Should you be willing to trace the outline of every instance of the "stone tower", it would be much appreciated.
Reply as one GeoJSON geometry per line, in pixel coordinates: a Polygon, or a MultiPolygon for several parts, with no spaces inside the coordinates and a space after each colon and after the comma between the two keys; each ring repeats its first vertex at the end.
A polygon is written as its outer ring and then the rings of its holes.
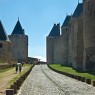
{"type": "Polygon", "coordinates": [[[70,30],[71,16],[67,15],[62,25],[61,30],[62,33],[60,37],[61,41],[60,39],[61,47],[60,46],[61,50],[61,53],[60,51],[61,55],[61,64],[64,65],[68,65],[66,66],[70,65],[69,58],[70,60],[71,56],[69,53],[70,50],[68,50],[72,48],[68,48],[72,45],[68,43],[72,40],[69,40],[69,38],[70,34],[69,36],[70,30]]]}
{"type": "Polygon", "coordinates": [[[83,29],[84,43],[84,70],[92,71],[90,70],[94,71],[93,70],[95,71],[95,0],[83,0],[83,29]]]}
{"type": "Polygon", "coordinates": [[[11,63],[11,43],[6,33],[1,21],[0,22],[0,63],[11,63]]]}
{"type": "Polygon", "coordinates": [[[60,36],[60,24],[55,25],[57,24],[54,24],[54,25],[48,36],[46,38],[46,47],[47,51],[45,52],[47,52],[46,57],[47,55],[47,63],[49,64],[54,63],[54,50],[55,46],[54,48],[54,43],[57,37],[60,36]]]}
{"type": "Polygon", "coordinates": [[[71,53],[72,57],[72,67],[78,70],[83,70],[83,47],[84,49],[83,44],[83,14],[82,16],[83,10],[83,4],[82,3],[78,3],[78,4],[72,16],[71,23],[71,39],[72,45],[71,50],[72,48],[71,52],[72,51],[71,53]]]}
{"type": "Polygon", "coordinates": [[[20,23],[19,18],[18,20],[13,31],[11,35],[9,35],[9,37],[12,43],[12,57],[14,60],[21,61],[26,61],[28,57],[28,37],[26,34],[25,36],[24,29],[22,29],[22,27],[20,23]]]}

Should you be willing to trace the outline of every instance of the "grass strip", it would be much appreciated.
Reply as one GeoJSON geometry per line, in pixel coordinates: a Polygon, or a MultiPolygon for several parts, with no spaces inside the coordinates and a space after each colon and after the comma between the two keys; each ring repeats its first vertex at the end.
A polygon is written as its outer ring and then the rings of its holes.
{"type": "Polygon", "coordinates": [[[34,64],[24,64],[25,69],[15,77],[10,81],[9,82],[7,87],[11,85],[15,82],[28,71],[33,65],[34,64]]]}
{"type": "MultiPolygon", "coordinates": [[[[59,71],[66,72],[70,74],[72,74],[80,76],[87,78],[90,78],[91,80],[95,80],[95,75],[91,74],[89,73],[91,72],[79,72],[70,67],[61,66],[60,64],[53,64],[49,65],[50,67],[59,71]]],[[[94,73],[94,72],[93,71],[93,73],[94,73]]]]}
{"type": "Polygon", "coordinates": [[[11,68],[0,69],[0,73],[5,72],[14,68],[15,67],[9,67],[11,68]]]}

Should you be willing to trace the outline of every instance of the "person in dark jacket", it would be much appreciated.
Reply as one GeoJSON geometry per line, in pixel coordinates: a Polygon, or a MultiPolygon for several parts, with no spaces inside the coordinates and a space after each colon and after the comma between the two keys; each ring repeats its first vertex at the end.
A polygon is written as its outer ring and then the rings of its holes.
{"type": "Polygon", "coordinates": [[[16,74],[18,71],[18,64],[16,64],[16,74]]]}

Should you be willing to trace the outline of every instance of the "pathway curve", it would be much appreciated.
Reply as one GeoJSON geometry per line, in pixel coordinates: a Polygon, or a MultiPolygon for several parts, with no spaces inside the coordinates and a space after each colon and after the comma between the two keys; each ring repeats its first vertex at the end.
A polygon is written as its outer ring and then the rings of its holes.
{"type": "Polygon", "coordinates": [[[95,95],[95,88],[92,86],[82,82],[76,80],[65,76],[57,73],[51,70],[46,66],[48,65],[36,65],[33,69],[32,71],[22,86],[18,94],[19,95],[95,95]]]}

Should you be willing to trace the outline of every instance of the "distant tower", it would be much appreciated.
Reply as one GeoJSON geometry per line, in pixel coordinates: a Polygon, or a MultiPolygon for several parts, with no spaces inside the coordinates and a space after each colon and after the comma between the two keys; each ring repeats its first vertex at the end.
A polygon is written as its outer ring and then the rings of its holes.
{"type": "Polygon", "coordinates": [[[84,2],[83,7],[83,28],[84,42],[84,69],[87,70],[91,70],[89,71],[94,70],[95,72],[95,0],[83,0],[83,4],[84,2]]]}
{"type": "Polygon", "coordinates": [[[54,25],[48,36],[46,38],[46,47],[47,51],[46,49],[47,59],[47,63],[49,64],[54,63],[54,43],[56,39],[56,37],[60,36],[60,24],[55,25],[57,24],[54,24],[54,25]]]}
{"type": "Polygon", "coordinates": [[[14,59],[18,61],[26,61],[28,57],[28,37],[26,34],[25,36],[24,29],[22,29],[22,27],[20,23],[19,18],[18,20],[13,31],[11,35],[9,35],[9,37],[12,43],[12,55],[13,59],[14,59]]]}
{"type": "Polygon", "coordinates": [[[6,33],[1,21],[0,22],[0,63],[11,63],[11,43],[6,33]]]}

